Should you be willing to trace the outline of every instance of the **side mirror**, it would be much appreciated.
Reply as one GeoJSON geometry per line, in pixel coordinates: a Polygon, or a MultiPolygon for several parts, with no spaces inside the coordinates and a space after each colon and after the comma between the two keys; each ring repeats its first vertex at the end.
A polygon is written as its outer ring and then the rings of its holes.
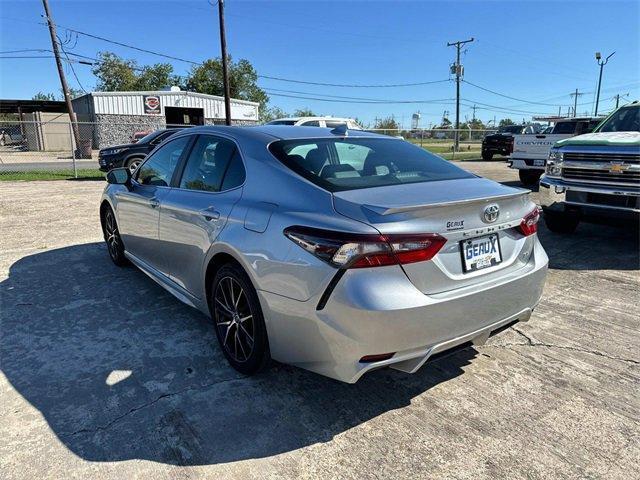
{"type": "Polygon", "coordinates": [[[131,174],[129,168],[116,168],[111,170],[107,173],[106,178],[107,182],[111,184],[126,185],[130,184],[131,178],[131,174]]]}

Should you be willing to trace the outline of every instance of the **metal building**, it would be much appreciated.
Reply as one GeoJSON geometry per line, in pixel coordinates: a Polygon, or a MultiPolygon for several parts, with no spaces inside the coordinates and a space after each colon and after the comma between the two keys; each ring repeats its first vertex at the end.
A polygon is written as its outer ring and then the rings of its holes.
{"type": "MultiPolygon", "coordinates": [[[[173,86],[171,90],[163,91],[127,92],[92,92],[71,100],[79,121],[86,125],[80,129],[83,137],[92,136],[95,148],[122,143],[127,143],[135,132],[146,131],[174,126],[216,124],[224,123],[225,113],[223,97],[192,92],[183,91],[173,86]]],[[[231,99],[231,115],[233,124],[254,124],[258,122],[258,103],[243,100],[231,99]]]]}

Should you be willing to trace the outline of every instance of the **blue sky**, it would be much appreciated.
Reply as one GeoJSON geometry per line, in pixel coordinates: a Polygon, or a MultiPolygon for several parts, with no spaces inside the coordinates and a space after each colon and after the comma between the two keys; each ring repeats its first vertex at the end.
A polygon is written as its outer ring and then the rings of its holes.
{"type": "MultiPolygon", "coordinates": [[[[579,97],[578,113],[592,110],[598,70],[593,52],[616,53],[605,68],[600,111],[609,110],[614,104],[613,95],[629,93],[632,100],[640,98],[640,51],[639,44],[640,2],[636,1],[522,1],[382,1],[378,2],[254,1],[226,0],[228,47],[231,56],[251,60],[260,75],[336,84],[399,84],[446,80],[456,50],[445,43],[475,37],[462,56],[466,81],[518,100],[502,97],[463,83],[461,118],[472,117],[471,104],[477,104],[476,115],[485,121],[507,117],[518,120],[534,114],[554,113],[574,103],[568,94],[577,88],[587,93],[579,97]]],[[[56,23],[137,46],[196,61],[220,55],[216,10],[205,0],[157,1],[87,1],[49,0],[56,23]]],[[[407,87],[381,88],[354,88],[306,85],[261,78],[260,85],[269,91],[270,103],[287,111],[308,107],[321,114],[357,117],[365,122],[391,115],[408,127],[412,112],[421,111],[421,127],[439,121],[445,109],[454,114],[455,83],[449,82],[407,87]],[[424,103],[375,104],[355,102],[355,98],[394,101],[431,101],[424,103]],[[337,102],[292,98],[279,95],[342,100],[337,102]]],[[[51,47],[48,32],[41,22],[42,4],[39,0],[0,1],[0,52],[51,47]]],[[[9,55],[43,55],[42,53],[0,53],[0,98],[30,98],[38,91],[59,93],[59,83],[53,59],[8,59],[9,55]]],[[[168,60],[81,36],[71,51],[91,57],[106,49],[144,64],[168,60]]],[[[88,65],[75,65],[79,81],[89,91],[96,84],[88,65]]],[[[170,60],[179,75],[188,72],[189,64],[170,60]]],[[[78,83],[69,70],[69,84],[78,89],[78,83]]]]}

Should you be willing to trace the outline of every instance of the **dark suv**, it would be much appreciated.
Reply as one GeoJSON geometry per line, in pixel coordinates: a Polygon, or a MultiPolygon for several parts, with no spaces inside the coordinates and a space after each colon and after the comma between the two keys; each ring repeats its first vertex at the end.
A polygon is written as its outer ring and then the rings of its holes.
{"type": "Polygon", "coordinates": [[[170,129],[163,129],[157,130],[145,136],[135,143],[112,146],[99,150],[99,169],[106,172],[114,168],[121,167],[127,167],[132,173],[136,169],[148,154],[158,145],[172,135],[182,130],[181,128],[174,128],[170,129]]]}
{"type": "Polygon", "coordinates": [[[497,133],[485,136],[482,143],[482,159],[486,161],[492,160],[493,155],[498,154],[506,156],[512,154],[514,135],[532,133],[530,134],[537,133],[536,126],[532,125],[509,125],[499,127],[497,133]]]}

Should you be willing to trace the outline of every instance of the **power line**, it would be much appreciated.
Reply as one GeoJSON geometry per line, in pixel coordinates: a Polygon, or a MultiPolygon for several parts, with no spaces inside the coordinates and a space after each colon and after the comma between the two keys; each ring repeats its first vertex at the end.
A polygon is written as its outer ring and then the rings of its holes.
{"type": "Polygon", "coordinates": [[[264,75],[258,75],[259,78],[295,83],[312,85],[337,87],[356,88],[391,88],[400,87],[417,86],[441,83],[450,82],[450,79],[410,83],[398,84],[341,84],[296,80],[264,75]]]}
{"type": "Polygon", "coordinates": [[[554,104],[532,101],[531,101],[503,94],[487,88],[478,85],[463,79],[464,82],[474,87],[492,94],[505,98],[518,101],[524,103],[541,105],[548,106],[556,107],[558,104],[554,104]]]}
{"type": "Polygon", "coordinates": [[[395,100],[361,97],[343,96],[320,93],[299,91],[295,90],[288,90],[268,88],[264,88],[265,91],[269,93],[273,92],[278,93],[298,94],[303,95],[309,95],[317,97],[324,97],[359,101],[359,100],[378,103],[425,103],[445,101],[453,101],[453,98],[423,100],[395,100]]]}

